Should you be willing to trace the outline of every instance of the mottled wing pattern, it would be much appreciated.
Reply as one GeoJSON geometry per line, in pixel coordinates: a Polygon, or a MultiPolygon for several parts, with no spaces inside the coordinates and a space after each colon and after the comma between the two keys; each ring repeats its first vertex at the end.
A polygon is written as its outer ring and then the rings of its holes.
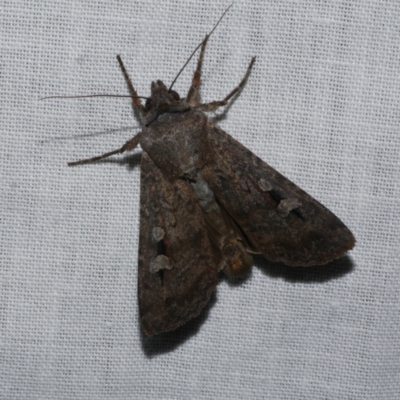
{"type": "Polygon", "coordinates": [[[146,152],[143,153],[141,164],[141,193],[138,292],[140,317],[142,326],[147,335],[151,336],[166,331],[174,330],[191,318],[197,316],[208,301],[218,282],[218,269],[221,262],[221,255],[210,242],[198,200],[190,184],[183,180],[168,181],[146,152]]]}
{"type": "Polygon", "coordinates": [[[215,164],[204,167],[202,173],[219,202],[238,225],[255,248],[271,261],[280,261],[291,266],[302,266],[321,265],[340,257],[354,246],[355,240],[351,232],[334,214],[297,186],[263,161],[221,129],[209,123],[208,128],[209,141],[215,153],[215,164]]]}

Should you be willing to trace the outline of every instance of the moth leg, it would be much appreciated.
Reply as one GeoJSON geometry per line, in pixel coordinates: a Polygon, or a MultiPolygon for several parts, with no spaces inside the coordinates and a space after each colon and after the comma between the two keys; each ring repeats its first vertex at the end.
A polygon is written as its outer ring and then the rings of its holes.
{"type": "Polygon", "coordinates": [[[104,159],[112,155],[124,153],[126,151],[130,151],[134,149],[138,144],[140,139],[140,132],[133,137],[133,138],[128,141],[119,149],[109,152],[106,153],[102,155],[95,157],[74,162],[70,162],[69,161],[68,166],[74,166],[91,163],[94,162],[104,159]]]}
{"type": "Polygon", "coordinates": [[[234,89],[221,101],[214,101],[212,102],[199,105],[199,108],[204,111],[214,111],[219,107],[227,105],[228,101],[237,93],[242,89],[246,82],[251,72],[254,63],[256,58],[254,57],[253,57],[242,80],[238,86],[234,89]]]}
{"type": "Polygon", "coordinates": [[[118,55],[117,54],[117,59],[125,79],[127,85],[131,96],[132,96],[132,104],[133,108],[137,110],[142,114],[145,112],[143,105],[141,103],[141,99],[137,98],[138,94],[134,88],[130,78],[127,72],[120,56],[118,55]]]}
{"type": "Polygon", "coordinates": [[[186,98],[186,102],[192,106],[198,106],[201,102],[200,90],[201,80],[201,71],[205,50],[209,37],[208,33],[204,38],[202,45],[200,55],[198,59],[197,66],[192,79],[192,83],[186,98]]]}

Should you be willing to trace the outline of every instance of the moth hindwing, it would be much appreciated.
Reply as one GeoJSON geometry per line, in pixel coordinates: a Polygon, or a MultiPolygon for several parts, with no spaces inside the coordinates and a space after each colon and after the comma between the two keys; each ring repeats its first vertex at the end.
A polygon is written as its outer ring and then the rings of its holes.
{"type": "Polygon", "coordinates": [[[183,99],[159,80],[151,83],[151,95],[143,106],[119,57],[117,57],[129,89],[135,111],[139,116],[144,129],[119,149],[101,156],[68,164],[75,165],[96,161],[114,154],[134,149],[138,144],[142,146],[138,290],[140,321],[145,332],[149,336],[175,329],[200,313],[209,300],[217,284],[220,270],[232,277],[244,276],[252,266],[252,253],[259,253],[269,260],[282,262],[290,266],[308,266],[325,264],[343,255],[356,244],[351,232],[335,215],[289,180],[280,174],[221,129],[213,124],[204,113],[225,105],[244,85],[256,60],[252,58],[242,82],[221,101],[202,103],[199,93],[202,61],[209,35],[207,35],[201,45],[200,57],[187,96],[183,99]]]}

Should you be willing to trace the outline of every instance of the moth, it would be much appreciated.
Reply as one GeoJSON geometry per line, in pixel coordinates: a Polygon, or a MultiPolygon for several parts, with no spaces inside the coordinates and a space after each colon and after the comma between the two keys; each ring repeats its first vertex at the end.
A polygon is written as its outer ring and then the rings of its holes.
{"type": "Polygon", "coordinates": [[[196,68],[187,95],[183,98],[160,80],[151,83],[151,93],[143,106],[119,55],[117,59],[127,84],[135,113],[139,116],[142,130],[119,149],[90,159],[69,163],[70,166],[94,162],[115,154],[132,151],[139,143],[142,149],[140,195],[140,227],[138,281],[138,296],[140,320],[144,331],[148,336],[174,330],[199,314],[207,303],[219,280],[220,271],[233,278],[246,275],[252,267],[252,254],[261,254],[270,261],[281,262],[293,267],[322,265],[342,256],[355,246],[355,238],[348,228],[331,212],[308,194],[263,161],[211,121],[205,113],[227,105],[230,99],[240,91],[247,81],[255,61],[252,59],[240,84],[222,100],[203,103],[200,96],[201,72],[204,54],[209,37],[227,11],[203,41],[196,68]]]}

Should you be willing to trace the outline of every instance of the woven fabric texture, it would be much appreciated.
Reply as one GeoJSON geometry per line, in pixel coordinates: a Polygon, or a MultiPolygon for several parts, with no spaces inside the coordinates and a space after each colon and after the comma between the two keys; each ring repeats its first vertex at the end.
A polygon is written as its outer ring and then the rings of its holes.
{"type": "MultiPolygon", "coordinates": [[[[400,395],[400,310],[399,306],[400,146],[400,4],[397,0],[289,1],[236,1],[209,41],[204,62],[202,96],[205,101],[222,99],[239,83],[252,56],[258,57],[247,85],[226,112],[217,111],[219,126],[334,212],[353,231],[358,243],[348,256],[322,268],[293,269],[256,257],[252,275],[235,284],[223,277],[209,305],[199,317],[173,333],[147,339],[140,330],[137,303],[137,263],[139,228],[140,147],[130,154],[87,166],[68,168],[66,162],[95,156],[117,148],[141,129],[127,99],[103,98],[38,100],[47,95],[128,94],[115,55],[120,54],[140,95],[149,96],[151,80],[160,79],[168,84],[230,3],[225,1],[42,1],[28,0],[1,2],[0,64],[1,137],[0,156],[0,399],[398,399],[400,395]]],[[[187,93],[196,63],[196,55],[173,88],[182,95],[187,93]]]]}

